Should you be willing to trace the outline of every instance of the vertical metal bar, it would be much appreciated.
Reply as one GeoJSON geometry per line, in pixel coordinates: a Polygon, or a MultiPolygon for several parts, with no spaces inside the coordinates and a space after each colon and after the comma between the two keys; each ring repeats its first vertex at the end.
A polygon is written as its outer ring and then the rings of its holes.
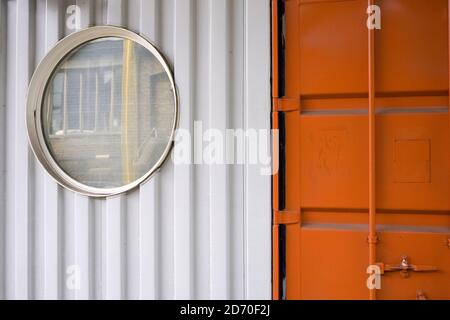
{"type": "MultiPolygon", "coordinates": [[[[271,245],[271,192],[271,177],[261,174],[261,166],[256,166],[245,163],[245,187],[244,191],[246,198],[244,218],[245,258],[245,294],[244,299],[268,299],[271,295],[270,275],[271,271],[271,253],[268,249],[271,245]]],[[[245,68],[244,72],[246,93],[245,94],[245,129],[270,129],[270,113],[271,109],[270,86],[270,7],[267,1],[253,0],[245,0],[245,68]]],[[[252,148],[250,144],[246,143],[246,155],[250,153],[252,148]]]]}
{"type": "Polygon", "coordinates": [[[158,249],[160,244],[159,240],[158,215],[161,213],[159,209],[159,174],[155,174],[152,179],[140,187],[139,198],[139,274],[139,299],[159,299],[159,275],[158,261],[159,251],[158,249]]]}
{"type": "MultiPolygon", "coordinates": [[[[76,265],[79,269],[81,275],[80,284],[80,288],[74,292],[74,299],[89,299],[94,297],[94,285],[95,281],[94,272],[94,220],[95,216],[94,211],[94,205],[93,200],[88,197],[77,194],[74,197],[73,219],[74,225],[74,260],[76,265]]],[[[80,27],[83,28],[93,25],[94,19],[94,5],[93,1],[77,0],[77,5],[79,5],[81,10],[80,23],[80,27]]],[[[83,98],[87,97],[83,95],[84,87],[88,80],[88,73],[86,72],[83,80],[83,69],[80,74],[80,128],[84,131],[83,106],[83,98]]],[[[88,99],[85,99],[87,104],[88,99]]]]}
{"type": "MultiPolygon", "coordinates": [[[[195,299],[210,299],[210,269],[209,265],[210,257],[210,236],[209,199],[203,199],[202,194],[209,194],[209,168],[205,165],[196,165],[194,171],[194,178],[195,188],[194,197],[195,219],[193,227],[194,231],[194,257],[195,299]]],[[[195,60],[194,58],[195,67],[193,71],[195,75],[194,79],[195,87],[194,91],[195,101],[193,108],[193,115],[196,122],[193,131],[193,136],[200,136],[203,131],[202,126],[209,126],[209,98],[210,92],[208,88],[210,73],[210,68],[209,63],[203,63],[208,61],[210,41],[209,33],[210,28],[209,9],[210,1],[198,1],[195,5],[195,14],[194,18],[195,22],[194,32],[196,39],[195,48],[195,60]]],[[[198,143],[194,143],[193,148],[193,153],[194,163],[198,164],[202,162],[202,146],[198,143]]],[[[243,109],[242,104],[240,112],[242,115],[243,109]]],[[[240,89],[244,86],[241,84],[240,89]]]]}
{"type": "MultiPolygon", "coordinates": [[[[158,240],[160,235],[158,225],[158,216],[160,213],[160,206],[159,202],[160,194],[160,174],[158,171],[148,182],[140,186],[139,193],[139,252],[140,256],[139,267],[139,299],[159,299],[159,270],[158,266],[159,256],[159,247],[160,243],[158,240]]],[[[140,33],[148,38],[158,45],[159,25],[159,20],[160,0],[140,0],[140,33]]]]}
{"type": "MultiPolygon", "coordinates": [[[[5,224],[6,202],[6,182],[5,166],[6,158],[6,139],[5,141],[6,133],[5,105],[6,89],[6,49],[7,51],[6,42],[7,34],[6,11],[6,1],[0,1],[0,257],[5,257],[5,224]]],[[[5,269],[6,262],[5,259],[0,259],[0,299],[5,299],[5,284],[6,280],[5,269]]]]}
{"type": "Polygon", "coordinates": [[[6,71],[7,82],[6,103],[6,118],[5,125],[7,137],[5,155],[6,187],[5,191],[6,201],[5,216],[3,217],[5,250],[0,259],[4,263],[5,281],[6,286],[4,296],[8,299],[27,299],[32,297],[30,262],[32,249],[30,238],[31,225],[30,198],[30,161],[26,130],[24,121],[26,106],[25,97],[23,92],[27,90],[30,73],[30,11],[33,5],[28,1],[7,2],[7,26],[8,34],[12,37],[7,37],[7,44],[5,48],[7,62],[6,71]]]}
{"type": "Polygon", "coordinates": [[[107,0],[107,15],[106,20],[108,25],[123,27],[127,25],[127,17],[128,13],[127,6],[128,1],[122,0],[107,0]]]}
{"type": "Polygon", "coordinates": [[[107,14],[107,5],[106,0],[89,0],[89,2],[94,2],[94,25],[105,25],[107,20],[106,18],[107,14]]]}
{"type": "MultiPolygon", "coordinates": [[[[174,297],[174,279],[173,275],[174,271],[174,209],[174,189],[173,185],[174,177],[174,165],[173,161],[168,161],[160,171],[159,188],[160,188],[159,195],[160,200],[159,205],[160,212],[158,214],[159,242],[161,246],[158,253],[158,267],[161,273],[158,275],[159,287],[159,299],[169,299],[174,297]],[[169,214],[160,214],[166,212],[169,214]]],[[[159,36],[159,45],[170,60],[174,61],[175,33],[175,27],[174,23],[175,19],[175,5],[174,1],[159,0],[160,9],[159,10],[160,17],[159,36]]],[[[182,110],[183,106],[179,105],[182,110]]]]}
{"type": "Polygon", "coordinates": [[[74,199],[74,208],[73,212],[74,216],[73,220],[74,224],[73,228],[75,250],[74,251],[75,263],[81,275],[80,282],[80,286],[74,293],[75,299],[89,299],[93,297],[93,248],[92,244],[94,240],[91,230],[93,226],[93,214],[92,201],[86,196],[75,194],[74,199]]]}
{"type": "MultiPolygon", "coordinates": [[[[211,163],[209,167],[210,172],[210,241],[214,249],[210,253],[210,281],[211,299],[230,299],[230,288],[229,283],[230,275],[229,250],[230,246],[229,231],[229,204],[227,200],[230,194],[229,189],[229,172],[226,165],[222,164],[211,163]]],[[[215,0],[210,2],[210,20],[211,24],[210,28],[210,107],[209,114],[211,127],[224,133],[228,125],[229,93],[227,82],[229,77],[228,68],[229,62],[227,53],[229,49],[228,47],[229,25],[227,24],[229,9],[228,0],[215,0]]]]}
{"type": "Polygon", "coordinates": [[[159,13],[160,9],[160,0],[140,0],[141,4],[140,17],[139,16],[140,22],[140,33],[148,37],[152,42],[157,44],[159,41],[159,35],[160,29],[159,25],[160,21],[159,13]]]}
{"type": "MultiPolygon", "coordinates": [[[[126,222],[127,226],[126,235],[127,247],[125,261],[126,259],[127,285],[127,299],[139,299],[141,290],[141,251],[141,234],[151,233],[154,232],[145,225],[141,228],[140,224],[141,202],[142,198],[144,198],[138,190],[134,190],[126,196],[126,222]]],[[[144,106],[148,107],[150,104],[148,89],[150,86],[150,81],[138,70],[143,70],[145,62],[138,60],[132,63],[135,69],[131,84],[132,89],[131,102],[131,111],[132,115],[130,123],[131,127],[136,129],[132,133],[132,137],[139,137],[141,132],[146,130],[146,126],[143,127],[139,111],[144,106]]],[[[128,29],[139,32],[140,30],[141,0],[127,0],[128,20],[128,29]]],[[[115,65],[111,65],[110,72],[115,68],[115,65]]],[[[144,269],[145,273],[151,272],[144,269]]],[[[145,196],[149,199],[149,194],[145,196]]],[[[149,215],[148,211],[144,214],[149,215]]],[[[111,115],[109,107],[109,115],[111,115]]]]}
{"type": "Polygon", "coordinates": [[[117,197],[107,198],[104,218],[105,238],[104,248],[105,264],[105,269],[104,273],[105,279],[105,291],[104,298],[109,300],[126,299],[126,268],[125,264],[126,236],[125,209],[125,202],[123,196],[115,196],[117,197]]]}
{"type": "MultiPolygon", "coordinates": [[[[281,296],[282,296],[280,288],[280,234],[279,232],[280,226],[273,224],[272,231],[272,300],[280,300],[281,296]]],[[[278,89],[275,83],[278,83],[278,71],[277,64],[278,58],[276,53],[277,51],[278,36],[277,38],[278,29],[277,21],[278,15],[277,4],[278,0],[272,0],[272,7],[273,19],[272,17],[273,28],[272,63],[273,67],[272,80],[273,86],[272,97],[274,98],[278,97],[278,89]]],[[[272,190],[273,199],[272,210],[272,219],[274,215],[274,212],[280,209],[279,204],[279,171],[273,175],[272,181],[273,185],[272,190]]],[[[272,113],[272,127],[275,131],[279,129],[279,113],[274,111],[272,113]]],[[[278,154],[277,158],[279,163],[280,150],[279,147],[279,141],[278,143],[274,141],[272,145],[273,155],[278,154]]]]}
{"type": "MultiPolygon", "coordinates": [[[[193,220],[194,216],[193,203],[193,168],[190,164],[174,163],[174,186],[174,297],[176,299],[194,299],[194,283],[193,274],[194,269],[193,256],[193,220]]],[[[175,70],[175,76],[177,79],[180,90],[180,105],[184,108],[180,116],[179,127],[192,132],[193,122],[193,111],[194,101],[192,72],[194,63],[193,56],[193,47],[194,43],[193,30],[194,22],[192,1],[175,0],[174,5],[175,18],[174,33],[175,56],[174,60],[175,70]]],[[[227,275],[224,271],[221,275],[222,279],[226,279],[227,275]]],[[[221,235],[222,230],[217,230],[217,235],[221,235]]],[[[223,230],[227,225],[222,223],[221,226],[223,230]]],[[[222,255],[225,250],[218,250],[222,255]]],[[[177,151],[179,147],[176,143],[175,147],[177,151]]],[[[218,211],[213,213],[222,214],[218,211]]],[[[214,266],[214,261],[210,263],[214,266]]]]}
{"type": "MultiPolygon", "coordinates": [[[[241,165],[233,165],[229,167],[230,173],[230,196],[232,197],[230,203],[230,237],[231,241],[230,250],[230,272],[232,276],[230,285],[231,289],[230,296],[234,299],[243,299],[245,294],[244,257],[244,229],[242,223],[244,216],[244,167],[241,165]]],[[[244,128],[244,116],[245,112],[244,103],[244,81],[243,77],[244,63],[244,34],[242,31],[245,25],[244,12],[245,3],[241,0],[231,0],[230,5],[230,49],[234,53],[230,55],[230,76],[229,80],[230,86],[230,101],[229,120],[228,128],[244,128]]],[[[244,142],[240,143],[229,143],[230,155],[233,155],[236,162],[242,164],[242,158],[238,155],[244,155],[244,142]]],[[[198,55],[197,57],[198,61],[202,61],[198,55]]],[[[200,275],[202,270],[196,270],[200,275]]],[[[196,101],[197,108],[194,108],[198,110],[198,105],[196,101]]],[[[202,298],[198,295],[196,298],[202,298]]],[[[201,13],[196,13],[200,16],[201,13]]]]}
{"type": "Polygon", "coordinates": [[[31,215],[30,192],[30,188],[32,191],[32,181],[30,177],[31,170],[30,153],[28,142],[26,127],[24,122],[26,109],[26,98],[24,94],[27,90],[31,73],[30,65],[32,61],[32,25],[31,13],[33,9],[33,3],[29,0],[23,1],[16,1],[16,48],[15,71],[16,75],[15,94],[15,99],[16,105],[11,107],[15,108],[15,161],[14,204],[15,208],[14,213],[15,217],[14,226],[15,244],[14,242],[15,259],[14,263],[15,267],[14,279],[15,287],[14,299],[29,299],[33,297],[32,283],[31,262],[33,252],[30,238],[33,220],[31,215]]]}
{"type": "MultiPolygon", "coordinates": [[[[47,174],[44,174],[43,225],[42,233],[44,238],[44,255],[43,259],[44,263],[44,273],[43,277],[44,281],[44,299],[57,299],[62,297],[62,252],[64,240],[62,233],[63,216],[62,209],[64,201],[61,187],[47,174]]],[[[48,52],[52,47],[61,37],[63,28],[60,17],[63,11],[63,2],[56,0],[47,0],[45,3],[45,50],[48,52]]]]}
{"type": "Polygon", "coordinates": [[[7,140],[6,138],[5,160],[6,186],[5,190],[6,200],[5,216],[4,220],[5,242],[5,253],[4,257],[5,269],[5,299],[14,299],[15,284],[14,280],[15,268],[14,262],[15,258],[14,237],[14,222],[15,218],[14,195],[15,152],[14,148],[15,136],[14,124],[15,124],[15,97],[16,73],[15,68],[16,64],[15,60],[17,56],[16,53],[16,16],[17,12],[16,3],[12,1],[7,1],[7,25],[8,35],[14,36],[7,36],[6,49],[6,76],[8,84],[6,90],[6,104],[5,108],[6,114],[5,124],[7,140]]]}
{"type": "Polygon", "coordinates": [[[83,29],[94,25],[95,13],[95,0],[94,1],[90,0],[76,0],[76,4],[80,7],[81,11],[80,20],[80,28],[83,29]]]}
{"type": "MultiPolygon", "coordinates": [[[[126,197],[122,195],[106,199],[105,209],[102,215],[102,219],[104,234],[104,243],[102,247],[104,254],[104,276],[106,283],[103,297],[109,299],[120,299],[127,298],[127,288],[125,285],[127,281],[126,249],[127,229],[127,222],[125,215],[127,211],[126,206],[126,197]]],[[[122,0],[107,0],[107,14],[106,20],[109,25],[126,26],[126,1],[122,0]]],[[[98,104],[97,102],[96,113],[96,122],[98,122],[98,104]]],[[[98,90],[98,75],[97,77],[96,84],[98,90]]]]}
{"type": "MultiPolygon", "coordinates": [[[[369,240],[369,265],[376,265],[376,194],[375,190],[376,186],[375,157],[376,148],[375,141],[375,120],[376,122],[375,110],[375,52],[374,48],[375,44],[375,32],[373,28],[368,28],[368,82],[369,86],[368,91],[369,113],[369,240]]],[[[370,289],[370,300],[376,300],[376,289],[370,289]]],[[[372,6],[375,0],[368,0],[368,5],[372,6]]]]}

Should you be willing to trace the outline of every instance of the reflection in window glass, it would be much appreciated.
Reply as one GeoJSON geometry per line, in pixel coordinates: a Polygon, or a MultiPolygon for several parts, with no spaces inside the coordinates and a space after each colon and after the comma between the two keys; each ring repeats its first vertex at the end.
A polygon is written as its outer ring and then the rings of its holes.
{"type": "Polygon", "coordinates": [[[59,64],[47,86],[42,113],[43,132],[49,149],[56,162],[69,176],[86,185],[99,188],[112,188],[124,186],[142,177],[152,169],[163,155],[170,141],[174,123],[176,110],[173,90],[170,78],[157,58],[145,48],[130,40],[109,37],[89,42],[71,53],[59,64]]]}

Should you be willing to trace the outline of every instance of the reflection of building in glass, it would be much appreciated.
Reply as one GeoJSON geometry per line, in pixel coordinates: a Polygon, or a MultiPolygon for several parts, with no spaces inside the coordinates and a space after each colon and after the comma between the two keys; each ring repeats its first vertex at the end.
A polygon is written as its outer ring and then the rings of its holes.
{"type": "Polygon", "coordinates": [[[117,187],[128,183],[144,175],[156,164],[167,146],[172,132],[175,113],[173,91],[168,77],[159,61],[145,48],[131,41],[113,38],[108,38],[90,42],[66,58],[56,71],[48,90],[43,115],[45,133],[50,149],[61,168],[78,181],[91,186],[100,187],[117,187]]]}

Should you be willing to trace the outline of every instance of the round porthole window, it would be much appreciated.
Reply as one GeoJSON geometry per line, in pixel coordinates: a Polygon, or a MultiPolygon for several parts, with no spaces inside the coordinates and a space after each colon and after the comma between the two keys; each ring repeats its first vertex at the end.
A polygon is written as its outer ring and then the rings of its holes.
{"type": "Polygon", "coordinates": [[[178,111],[176,88],[170,68],[161,53],[146,39],[128,30],[110,26],[89,28],[70,35],[58,43],[44,58],[33,75],[29,89],[27,104],[27,127],[32,149],[43,166],[60,184],[72,190],[91,196],[104,197],[126,192],[148,179],[162,164],[168,155],[172,146],[178,111]]]}

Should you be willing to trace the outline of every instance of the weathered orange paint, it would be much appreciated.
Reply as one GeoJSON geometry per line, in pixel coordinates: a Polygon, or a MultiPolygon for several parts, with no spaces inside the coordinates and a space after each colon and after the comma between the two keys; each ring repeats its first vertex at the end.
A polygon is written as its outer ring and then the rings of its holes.
{"type": "MultiPolygon", "coordinates": [[[[284,113],[286,132],[286,180],[284,186],[279,185],[278,174],[274,178],[274,210],[279,211],[279,190],[285,187],[285,212],[300,212],[300,223],[286,224],[286,298],[292,299],[450,299],[450,181],[449,50],[449,0],[395,0],[285,0],[285,94],[281,97],[277,79],[283,74],[278,67],[278,7],[279,1],[273,0],[273,125],[278,129],[280,112],[284,113]],[[381,290],[369,290],[366,285],[368,265],[397,266],[404,256],[411,265],[420,266],[419,270],[385,272],[381,277],[381,290]],[[366,25],[368,5],[372,3],[381,7],[381,30],[369,30],[366,25]]],[[[279,299],[278,228],[283,219],[274,220],[274,299],[279,299]]]]}

